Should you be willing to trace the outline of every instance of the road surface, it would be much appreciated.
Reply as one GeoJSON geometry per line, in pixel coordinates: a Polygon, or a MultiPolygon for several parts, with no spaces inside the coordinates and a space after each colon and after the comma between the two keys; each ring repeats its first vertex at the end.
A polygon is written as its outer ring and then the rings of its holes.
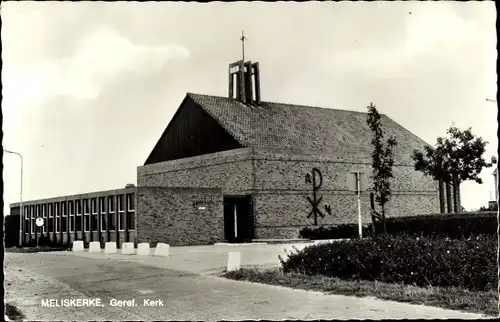
{"type": "MultiPolygon", "coordinates": [[[[62,252],[26,254],[6,253],[5,274],[6,301],[14,303],[25,315],[28,320],[218,320],[233,320],[330,319],[437,318],[481,318],[481,315],[472,314],[436,308],[364,298],[327,294],[231,280],[197,273],[209,271],[209,267],[223,266],[219,259],[231,249],[208,251],[212,247],[200,252],[193,248],[186,248],[182,251],[172,248],[172,255],[168,258],[80,253],[62,252]],[[42,301],[54,304],[72,299],[90,299],[95,306],[97,298],[102,306],[69,307],[61,306],[42,306],[42,301]]],[[[254,262],[260,265],[265,264],[265,260],[255,255],[254,262]]],[[[247,249],[247,259],[251,250],[247,249]]],[[[272,262],[277,260],[267,259],[272,262]]]]}

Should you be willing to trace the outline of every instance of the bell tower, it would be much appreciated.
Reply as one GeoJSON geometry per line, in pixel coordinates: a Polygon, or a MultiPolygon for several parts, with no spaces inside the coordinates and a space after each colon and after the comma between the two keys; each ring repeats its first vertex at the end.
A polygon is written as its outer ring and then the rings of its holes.
{"type": "Polygon", "coordinates": [[[261,101],[260,86],[260,78],[259,63],[257,62],[253,63],[250,61],[245,62],[244,57],[244,42],[246,39],[242,31],[242,36],[240,39],[242,42],[243,59],[229,65],[229,97],[240,101],[245,104],[252,105],[259,105],[261,101]]]}

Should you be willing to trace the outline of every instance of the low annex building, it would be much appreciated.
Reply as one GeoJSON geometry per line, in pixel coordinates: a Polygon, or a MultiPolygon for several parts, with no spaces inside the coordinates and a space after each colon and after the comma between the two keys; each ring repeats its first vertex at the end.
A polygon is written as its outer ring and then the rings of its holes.
{"type": "MultiPolygon", "coordinates": [[[[128,185],[123,189],[113,190],[66,196],[23,202],[23,214],[21,218],[22,240],[22,245],[27,245],[38,240],[43,236],[47,240],[60,242],[64,244],[77,240],[83,240],[88,242],[97,241],[104,243],[110,241],[117,241],[117,246],[125,242],[134,241],[136,237],[136,185],[128,185]],[[41,227],[36,225],[36,218],[43,218],[41,227]]],[[[15,202],[11,206],[11,215],[19,215],[20,204],[15,202]]]]}
{"type": "MultiPolygon", "coordinates": [[[[243,242],[255,239],[286,238],[297,238],[301,228],[313,226],[326,226],[358,222],[357,195],[347,189],[346,182],[352,171],[363,171],[368,178],[371,173],[371,132],[366,122],[367,114],[353,111],[267,102],[261,99],[259,63],[239,61],[229,65],[229,96],[225,97],[188,93],[144,164],[137,168],[137,187],[92,195],[45,200],[23,204],[30,214],[33,206],[35,219],[38,204],[60,203],[69,200],[90,200],[90,210],[95,199],[97,210],[97,226],[90,212],[90,232],[95,226],[97,231],[91,234],[85,231],[86,213],[81,217],[82,225],[76,234],[69,228],[68,235],[71,240],[87,237],[121,242],[125,241],[150,242],[154,246],[158,241],[174,245],[208,244],[218,242],[243,242]],[[108,199],[107,193],[115,197],[133,195],[135,219],[125,227],[120,226],[121,211],[108,212],[110,206],[100,209],[100,198],[108,199]],[[103,234],[100,213],[119,226],[103,234]]],[[[414,149],[421,149],[428,144],[383,114],[381,121],[387,136],[396,136],[393,194],[387,208],[387,216],[406,216],[439,212],[438,183],[414,170],[411,156],[414,149]]],[[[369,224],[369,191],[361,194],[363,223],[369,224]]],[[[24,239],[35,238],[29,227],[22,226],[24,239]]],[[[19,203],[11,206],[19,211],[19,203]]],[[[115,209],[121,209],[117,200],[115,209]]]]}

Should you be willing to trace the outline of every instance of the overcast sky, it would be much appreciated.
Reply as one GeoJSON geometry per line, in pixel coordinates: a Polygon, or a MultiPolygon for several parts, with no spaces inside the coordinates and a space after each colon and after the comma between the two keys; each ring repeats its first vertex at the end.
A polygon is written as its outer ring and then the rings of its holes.
{"type": "MultiPolygon", "coordinates": [[[[238,3],[214,3],[118,2],[22,2],[2,3],[3,114],[4,148],[20,152],[24,158],[24,200],[119,188],[136,181],[136,167],[143,164],[187,92],[227,96],[228,64],[241,58],[241,30],[246,31],[246,59],[260,62],[262,100],[362,111],[373,101],[379,110],[432,145],[453,123],[463,129],[471,126],[474,133],[490,142],[486,157],[496,154],[497,105],[484,99],[496,97],[496,12],[493,2],[444,2],[238,3]]],[[[462,205],[469,209],[487,205],[494,188],[491,168],[483,171],[484,184],[464,183],[462,187],[462,205]]],[[[4,200],[7,204],[19,201],[20,163],[16,156],[4,154],[4,200]]]]}

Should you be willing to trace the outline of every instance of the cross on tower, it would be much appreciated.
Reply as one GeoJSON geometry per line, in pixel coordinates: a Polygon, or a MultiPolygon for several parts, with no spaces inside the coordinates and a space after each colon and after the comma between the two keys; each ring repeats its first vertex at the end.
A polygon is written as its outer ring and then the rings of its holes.
{"type": "Polygon", "coordinates": [[[244,63],[245,59],[244,56],[245,58],[244,46],[244,42],[247,38],[244,36],[243,29],[242,31],[242,35],[240,39],[242,42],[242,49],[243,61],[244,63]]]}

